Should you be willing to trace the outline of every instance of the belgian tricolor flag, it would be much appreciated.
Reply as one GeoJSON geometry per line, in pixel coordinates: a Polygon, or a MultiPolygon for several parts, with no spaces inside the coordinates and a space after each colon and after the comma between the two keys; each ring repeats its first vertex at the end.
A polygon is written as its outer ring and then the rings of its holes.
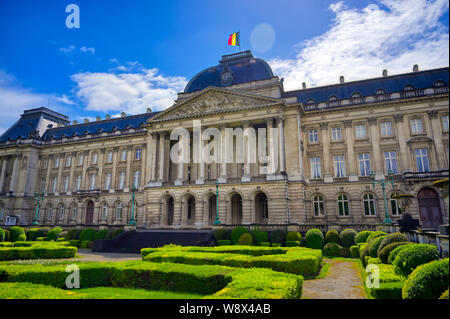
{"type": "Polygon", "coordinates": [[[240,32],[237,32],[230,35],[228,41],[228,45],[236,46],[240,46],[240,32]]]}

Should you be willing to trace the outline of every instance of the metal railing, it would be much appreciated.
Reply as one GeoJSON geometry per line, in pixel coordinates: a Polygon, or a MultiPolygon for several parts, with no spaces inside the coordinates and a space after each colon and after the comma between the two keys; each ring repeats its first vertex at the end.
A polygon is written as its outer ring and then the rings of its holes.
{"type": "Polygon", "coordinates": [[[403,179],[427,179],[444,178],[449,177],[449,171],[447,170],[438,170],[440,171],[420,172],[405,171],[402,175],[403,179]]]}

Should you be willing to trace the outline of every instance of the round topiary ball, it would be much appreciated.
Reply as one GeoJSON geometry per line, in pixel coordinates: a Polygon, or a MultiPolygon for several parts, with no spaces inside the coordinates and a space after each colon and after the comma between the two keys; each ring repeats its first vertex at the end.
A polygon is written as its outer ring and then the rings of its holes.
{"type": "Polygon", "coordinates": [[[290,233],[289,231],[286,237],[286,241],[297,241],[301,244],[303,240],[301,233],[296,231],[291,231],[290,233]]]}
{"type": "Polygon", "coordinates": [[[369,255],[373,258],[377,258],[378,252],[378,248],[381,243],[385,237],[386,236],[380,236],[373,239],[373,240],[369,242],[370,247],[369,248],[369,255]]]}
{"type": "Polygon", "coordinates": [[[325,239],[326,243],[338,243],[339,241],[339,234],[337,230],[329,230],[325,235],[325,239]]]}
{"type": "Polygon", "coordinates": [[[364,243],[368,242],[367,241],[367,239],[372,232],[373,234],[373,231],[361,231],[356,235],[355,240],[355,244],[364,243]]]}
{"type": "Polygon", "coordinates": [[[408,238],[403,234],[398,232],[397,233],[393,233],[386,236],[380,244],[378,250],[378,255],[384,247],[392,243],[397,242],[408,242],[408,238]]]}
{"type": "Polygon", "coordinates": [[[416,245],[413,243],[409,243],[406,245],[401,245],[395,248],[389,253],[388,260],[388,264],[392,264],[395,259],[397,255],[401,250],[405,249],[409,246],[416,245]]]}
{"type": "Polygon", "coordinates": [[[371,233],[370,233],[368,237],[367,238],[366,242],[368,243],[374,239],[381,236],[387,235],[387,233],[383,231],[375,231],[371,233]]]}
{"type": "Polygon", "coordinates": [[[214,232],[214,237],[216,241],[222,240],[226,240],[228,239],[227,237],[228,233],[226,229],[222,228],[218,229],[217,228],[214,232]]]}
{"type": "Polygon", "coordinates": [[[47,240],[49,241],[53,241],[57,239],[59,235],[62,231],[62,228],[58,227],[55,227],[49,231],[47,235],[47,240]]]}
{"type": "Polygon", "coordinates": [[[24,235],[26,241],[26,237],[25,232],[23,228],[18,226],[14,226],[9,229],[10,233],[10,240],[11,242],[20,241],[24,241],[23,236],[19,239],[19,235],[24,235]]]}
{"type": "Polygon", "coordinates": [[[324,237],[322,233],[319,229],[311,229],[306,233],[305,237],[306,247],[314,249],[322,249],[324,244],[324,237]]]}
{"type": "Polygon", "coordinates": [[[339,238],[339,242],[341,246],[348,248],[349,248],[355,244],[355,238],[357,234],[357,233],[355,230],[351,229],[344,229],[340,234],[339,238]]]}
{"type": "Polygon", "coordinates": [[[236,245],[238,244],[239,239],[244,233],[248,233],[248,232],[247,228],[240,226],[238,226],[233,229],[231,233],[231,239],[233,244],[236,245]]]}
{"type": "Polygon", "coordinates": [[[449,283],[449,260],[447,257],[446,259],[434,261],[428,263],[417,267],[408,277],[404,284],[402,291],[402,299],[438,299],[448,287],[449,283]]]}
{"type": "Polygon", "coordinates": [[[245,233],[241,235],[238,241],[238,244],[241,245],[252,245],[253,241],[253,239],[250,233],[245,233]]]}
{"type": "Polygon", "coordinates": [[[285,243],[286,239],[286,235],[287,235],[286,231],[279,229],[272,231],[269,234],[269,236],[271,243],[274,243],[282,245],[285,243]]]}
{"type": "Polygon", "coordinates": [[[340,248],[338,244],[333,242],[329,242],[331,243],[327,243],[323,248],[323,254],[328,257],[339,257],[340,255],[340,248]]]}
{"type": "Polygon", "coordinates": [[[398,247],[401,246],[406,245],[411,243],[409,242],[393,242],[393,243],[386,245],[380,252],[380,248],[379,247],[378,257],[384,264],[388,264],[388,259],[391,252],[398,247]]]}
{"type": "Polygon", "coordinates": [[[405,276],[409,276],[413,271],[413,270],[419,266],[435,260],[439,260],[439,253],[437,248],[435,245],[427,244],[414,244],[416,245],[409,246],[398,253],[393,262],[393,265],[396,273],[405,276]]]}

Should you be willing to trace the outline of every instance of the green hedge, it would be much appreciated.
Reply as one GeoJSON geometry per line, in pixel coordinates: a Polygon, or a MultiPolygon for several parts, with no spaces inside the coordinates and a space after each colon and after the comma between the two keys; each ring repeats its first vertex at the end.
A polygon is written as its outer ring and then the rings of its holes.
{"type": "Polygon", "coordinates": [[[27,230],[26,229],[26,234],[27,240],[31,241],[35,241],[38,236],[39,232],[39,228],[32,228],[27,230]]]}
{"type": "Polygon", "coordinates": [[[47,235],[47,240],[49,241],[56,240],[61,232],[63,231],[62,228],[58,227],[55,227],[49,231],[47,235]]]}
{"type": "Polygon", "coordinates": [[[218,240],[217,243],[218,247],[219,246],[231,245],[231,240],[218,240]]]}
{"type": "Polygon", "coordinates": [[[324,244],[324,237],[322,233],[319,229],[311,229],[309,230],[308,230],[305,236],[305,242],[306,247],[314,249],[322,249],[324,244]]]}
{"type": "Polygon", "coordinates": [[[82,295],[78,295],[72,291],[65,290],[46,285],[29,283],[17,282],[2,282],[0,285],[0,299],[76,299],[82,299],[85,297],[82,295]]]}
{"type": "Polygon", "coordinates": [[[399,275],[407,276],[412,273],[415,268],[419,266],[435,260],[439,260],[439,253],[437,248],[435,245],[427,244],[414,244],[416,245],[409,246],[398,253],[393,262],[396,273],[401,274],[399,275]]]}
{"type": "Polygon", "coordinates": [[[331,257],[339,257],[340,255],[340,248],[338,244],[334,242],[329,242],[331,243],[328,243],[324,246],[323,251],[324,256],[331,257]]]}
{"type": "Polygon", "coordinates": [[[382,235],[373,239],[373,240],[369,242],[369,255],[373,258],[377,258],[378,254],[378,249],[382,241],[384,240],[385,236],[386,235],[382,235]]]}
{"type": "Polygon", "coordinates": [[[249,233],[245,233],[241,235],[238,241],[238,244],[241,245],[247,245],[251,246],[253,243],[253,239],[251,234],[249,233]]]}
{"type": "Polygon", "coordinates": [[[10,234],[10,240],[11,242],[20,241],[25,241],[26,239],[26,237],[25,232],[23,228],[18,226],[13,226],[12,228],[11,226],[9,230],[10,234]]]}
{"type": "Polygon", "coordinates": [[[256,229],[250,232],[257,246],[260,246],[262,242],[267,242],[269,241],[268,237],[268,233],[264,231],[258,230],[260,229],[256,229]]]}
{"type": "Polygon", "coordinates": [[[65,239],[70,241],[71,240],[79,240],[79,237],[81,230],[75,228],[71,228],[67,233],[65,237],[65,239]]]}
{"type": "Polygon", "coordinates": [[[79,248],[81,245],[81,241],[79,240],[69,240],[69,246],[71,246],[79,248]]]}
{"type": "Polygon", "coordinates": [[[77,251],[77,247],[54,246],[50,246],[46,247],[37,245],[38,246],[26,247],[8,247],[0,248],[0,261],[10,260],[29,259],[70,258],[75,257],[77,251]]]}
{"type": "Polygon", "coordinates": [[[374,288],[370,289],[370,292],[372,296],[376,299],[402,299],[402,292],[403,282],[394,282],[390,283],[380,283],[380,287],[378,288],[374,288]]]}
{"type": "Polygon", "coordinates": [[[272,244],[276,243],[281,245],[285,245],[284,244],[286,240],[287,232],[283,230],[279,229],[272,231],[269,233],[269,237],[272,244]]]}
{"type": "Polygon", "coordinates": [[[86,241],[90,241],[94,240],[94,238],[96,231],[92,228],[84,228],[80,233],[79,238],[81,242],[86,241]]]}
{"type": "Polygon", "coordinates": [[[375,232],[371,232],[367,238],[366,241],[368,243],[374,239],[378,237],[387,235],[387,233],[383,231],[373,231],[375,232]]]}
{"type": "Polygon", "coordinates": [[[448,290],[449,280],[449,258],[431,262],[418,267],[410,274],[403,287],[402,294],[403,299],[438,299],[447,288],[448,290]]]}
{"type": "Polygon", "coordinates": [[[325,235],[325,242],[328,243],[339,243],[339,232],[336,230],[329,230],[325,235]]]}
{"type": "Polygon", "coordinates": [[[355,245],[350,247],[350,257],[353,258],[358,258],[360,257],[359,252],[359,247],[355,245]]]}
{"type": "Polygon", "coordinates": [[[378,257],[384,264],[388,264],[388,259],[391,252],[398,247],[401,246],[410,244],[410,242],[394,242],[387,245],[382,249],[378,252],[378,257]]]}
{"type": "Polygon", "coordinates": [[[3,242],[4,241],[6,236],[5,232],[1,227],[0,230],[0,242],[3,242]]]}
{"type": "Polygon", "coordinates": [[[339,238],[339,242],[342,247],[346,247],[349,248],[355,244],[355,240],[357,233],[355,230],[351,229],[345,229],[340,233],[339,238]]]}
{"type": "Polygon", "coordinates": [[[230,238],[228,238],[228,233],[226,229],[220,228],[222,229],[216,229],[213,234],[216,241],[222,240],[226,240],[230,238]]]}
{"type": "Polygon", "coordinates": [[[301,244],[303,240],[301,233],[296,231],[290,231],[292,232],[288,232],[286,236],[286,242],[289,241],[295,242],[299,242],[301,246],[301,244]]]}
{"type": "Polygon", "coordinates": [[[395,259],[397,255],[401,250],[405,249],[410,246],[415,245],[414,243],[410,243],[406,245],[401,245],[392,250],[389,254],[388,260],[388,264],[393,264],[393,262],[395,259]]]}
{"type": "Polygon", "coordinates": [[[249,233],[248,232],[247,228],[240,226],[238,226],[233,229],[231,233],[231,240],[234,245],[237,245],[240,237],[245,233],[249,233]]]}
{"type": "Polygon", "coordinates": [[[292,241],[288,240],[285,242],[285,246],[288,247],[298,247],[302,244],[301,243],[300,241],[292,241]]]}
{"type": "Polygon", "coordinates": [[[396,232],[398,233],[393,233],[386,236],[380,244],[378,248],[378,255],[384,247],[392,243],[397,242],[408,242],[408,239],[404,234],[400,233],[396,232]]]}
{"type": "Polygon", "coordinates": [[[108,230],[104,229],[106,230],[100,230],[95,233],[93,241],[94,240],[98,240],[105,239],[106,235],[108,232],[108,230]]]}
{"type": "Polygon", "coordinates": [[[372,233],[374,232],[372,231],[361,231],[356,235],[355,239],[355,243],[357,244],[362,243],[366,243],[367,241],[368,236],[372,233]]]}

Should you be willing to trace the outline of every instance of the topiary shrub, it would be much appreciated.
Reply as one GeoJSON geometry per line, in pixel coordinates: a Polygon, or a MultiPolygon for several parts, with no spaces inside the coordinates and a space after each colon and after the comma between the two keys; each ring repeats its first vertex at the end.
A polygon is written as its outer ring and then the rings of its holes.
{"type": "Polygon", "coordinates": [[[325,235],[325,239],[326,243],[339,243],[339,234],[337,230],[329,230],[325,235]]]}
{"type": "Polygon", "coordinates": [[[377,258],[378,252],[378,248],[381,243],[385,237],[386,236],[380,236],[373,239],[373,240],[369,242],[369,255],[373,258],[377,258]]]}
{"type": "Polygon", "coordinates": [[[65,237],[66,240],[78,240],[81,231],[79,229],[73,228],[68,231],[65,237]]]}
{"type": "Polygon", "coordinates": [[[108,230],[104,229],[105,230],[100,230],[96,232],[94,236],[94,240],[99,240],[104,239],[106,235],[108,232],[108,230]]]}
{"type": "Polygon", "coordinates": [[[219,240],[217,241],[217,245],[220,246],[231,245],[231,240],[225,239],[221,240],[219,240]]]}
{"type": "Polygon", "coordinates": [[[26,234],[27,240],[31,241],[35,241],[38,236],[37,237],[39,229],[40,228],[31,228],[26,231],[26,234]]]}
{"type": "Polygon", "coordinates": [[[324,244],[324,237],[322,233],[319,229],[311,229],[306,233],[305,238],[306,247],[316,249],[322,249],[324,244]]]}
{"type": "Polygon", "coordinates": [[[248,232],[247,228],[240,226],[238,226],[233,229],[231,233],[231,240],[234,245],[237,245],[240,237],[245,233],[249,233],[248,232]]]}
{"type": "Polygon", "coordinates": [[[431,262],[417,267],[408,277],[404,284],[402,291],[402,299],[438,299],[448,287],[449,283],[449,258],[431,262]]]}
{"type": "Polygon", "coordinates": [[[372,257],[368,259],[367,264],[382,264],[381,260],[378,258],[372,258],[372,257]]]}
{"type": "Polygon", "coordinates": [[[444,294],[443,292],[442,295],[438,298],[441,299],[449,299],[449,290],[448,288],[445,292],[444,290],[444,294]]]}
{"type": "Polygon", "coordinates": [[[243,234],[242,234],[238,241],[239,245],[249,245],[249,246],[253,244],[253,239],[250,233],[245,233],[243,234]]]}
{"type": "Polygon", "coordinates": [[[4,242],[6,234],[5,233],[3,229],[1,227],[0,230],[0,242],[4,242]]]}
{"type": "Polygon", "coordinates": [[[339,257],[340,255],[340,248],[338,244],[333,242],[329,243],[327,243],[323,248],[323,254],[328,257],[339,257]]]}
{"type": "Polygon", "coordinates": [[[270,241],[273,243],[276,243],[280,245],[280,246],[284,244],[285,242],[287,233],[283,230],[277,229],[278,230],[271,231],[269,234],[270,241]]]}
{"type": "Polygon", "coordinates": [[[41,237],[46,237],[49,231],[50,231],[50,227],[40,227],[40,229],[39,227],[36,235],[36,238],[41,237]]]}
{"type": "Polygon", "coordinates": [[[355,238],[357,234],[357,233],[355,230],[351,229],[345,229],[340,233],[339,238],[339,242],[342,247],[346,247],[348,248],[354,245],[355,243],[355,238]]]}
{"type": "Polygon", "coordinates": [[[439,253],[437,248],[435,245],[427,244],[414,244],[416,245],[409,246],[398,253],[394,260],[393,265],[396,273],[405,276],[407,276],[411,274],[415,268],[426,263],[439,259],[439,253]]]}
{"type": "Polygon", "coordinates": [[[408,240],[406,236],[404,234],[397,232],[398,233],[393,233],[386,236],[382,242],[380,244],[378,250],[378,255],[384,247],[392,243],[397,242],[408,242],[408,240]]]}
{"type": "Polygon", "coordinates": [[[228,233],[226,229],[220,228],[221,229],[216,229],[214,232],[214,237],[216,241],[230,239],[228,238],[227,237],[228,233]]]}
{"type": "Polygon", "coordinates": [[[271,246],[274,247],[281,247],[281,244],[277,243],[272,243],[271,246]]]}
{"type": "Polygon", "coordinates": [[[292,232],[288,232],[286,236],[286,242],[289,241],[298,241],[300,244],[301,245],[303,241],[303,239],[301,233],[296,231],[290,231],[292,232]]]}
{"type": "Polygon", "coordinates": [[[266,247],[270,247],[270,242],[261,242],[261,246],[266,247]]]}
{"type": "Polygon", "coordinates": [[[358,258],[360,257],[359,248],[359,247],[355,245],[350,247],[350,257],[353,258],[358,258]]]}
{"type": "Polygon", "coordinates": [[[58,238],[60,238],[65,240],[65,236],[67,235],[67,231],[63,231],[59,233],[58,238]]]}
{"type": "Polygon", "coordinates": [[[375,232],[371,232],[367,238],[366,241],[368,243],[374,239],[381,236],[387,235],[387,233],[383,231],[373,231],[375,232]]]}
{"type": "Polygon", "coordinates": [[[26,239],[26,237],[25,232],[23,228],[18,226],[14,226],[9,229],[10,235],[10,240],[11,242],[20,241],[25,241],[26,239]],[[24,236],[21,236],[22,235],[24,236]]]}
{"type": "Polygon", "coordinates": [[[4,241],[5,241],[9,242],[10,240],[10,234],[9,230],[5,229],[3,231],[5,232],[5,236],[4,241]]]}
{"type": "Polygon", "coordinates": [[[361,231],[356,235],[355,240],[355,242],[356,244],[365,243],[367,242],[367,239],[370,234],[374,232],[371,231],[361,231]]]}
{"type": "MultiPolygon", "coordinates": [[[[96,231],[92,228],[84,228],[80,233],[80,234],[79,238],[82,243],[86,241],[91,241],[94,239],[95,233],[96,231]]],[[[86,248],[84,247],[82,246],[82,248],[86,248]]]]}
{"type": "Polygon", "coordinates": [[[380,252],[380,248],[379,247],[378,257],[384,264],[388,264],[388,259],[391,252],[398,247],[404,245],[410,244],[410,242],[393,242],[393,243],[386,245],[380,252]]]}
{"type": "Polygon", "coordinates": [[[49,231],[47,235],[47,241],[53,241],[57,239],[59,235],[62,231],[62,228],[58,227],[55,227],[49,231]]]}
{"type": "Polygon", "coordinates": [[[260,229],[256,229],[252,231],[251,234],[254,240],[256,245],[260,246],[262,242],[268,242],[268,233],[264,231],[258,230],[260,229]]]}
{"type": "Polygon", "coordinates": [[[296,247],[300,246],[300,241],[292,241],[286,240],[285,245],[287,247],[296,247]]]}
{"type": "Polygon", "coordinates": [[[346,258],[350,257],[350,248],[344,247],[340,247],[340,257],[342,257],[346,258]]]}
{"type": "Polygon", "coordinates": [[[397,255],[401,250],[405,249],[409,246],[416,245],[412,243],[407,244],[409,245],[402,245],[398,247],[391,251],[388,258],[388,264],[392,264],[395,259],[397,255]]]}

